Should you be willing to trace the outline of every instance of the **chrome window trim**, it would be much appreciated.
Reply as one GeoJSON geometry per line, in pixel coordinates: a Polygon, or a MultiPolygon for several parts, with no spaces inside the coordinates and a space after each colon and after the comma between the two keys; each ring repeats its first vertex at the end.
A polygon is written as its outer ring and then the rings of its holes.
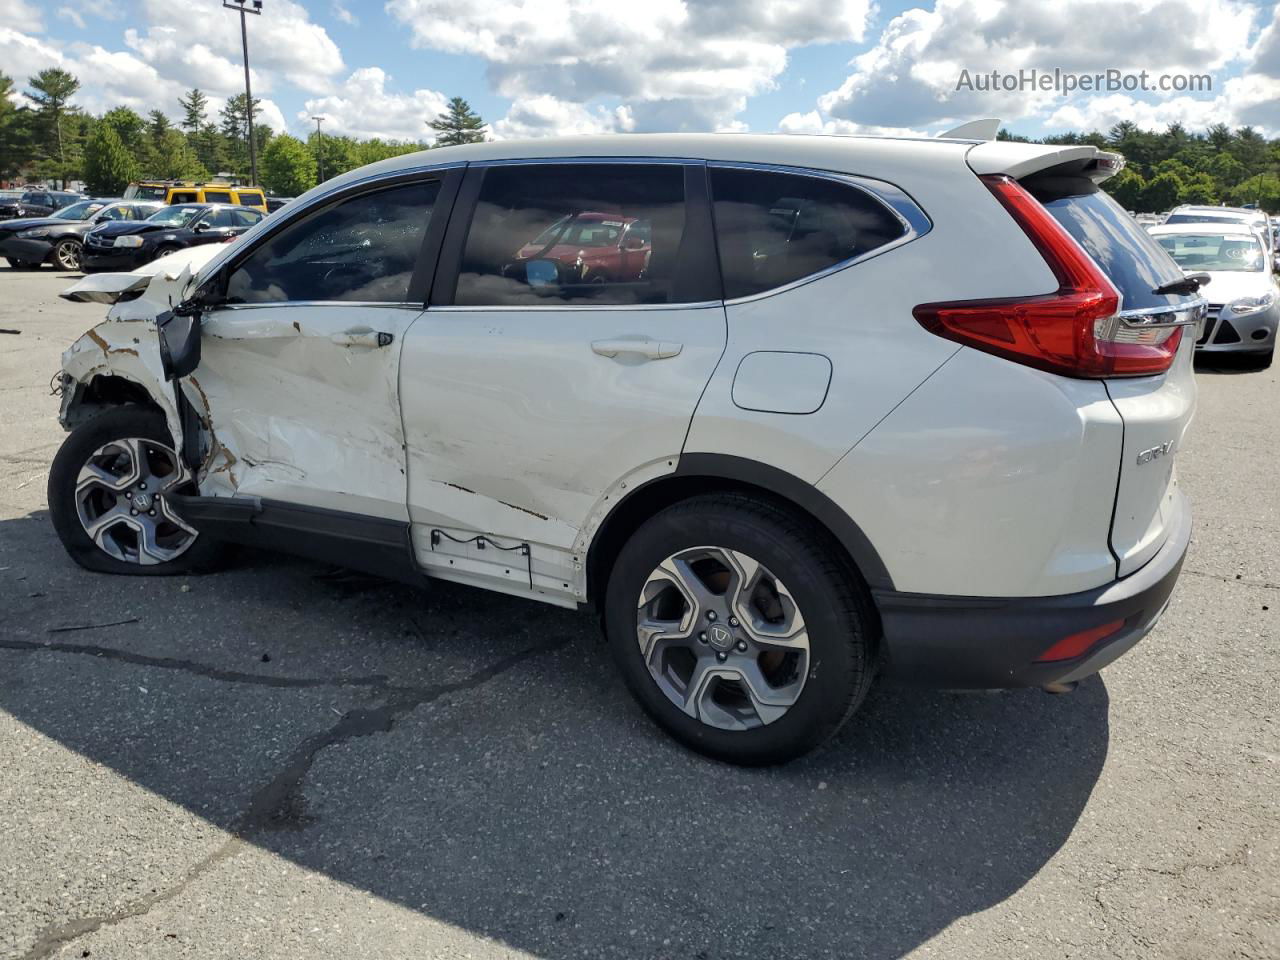
{"type": "Polygon", "coordinates": [[[383,308],[424,310],[423,304],[415,302],[365,301],[322,301],[309,300],[305,301],[269,301],[254,303],[226,303],[217,305],[210,311],[223,310],[272,309],[302,307],[379,307],[383,308]]]}
{"type": "MultiPolygon", "coordinates": [[[[924,236],[932,230],[933,224],[928,216],[904,190],[889,182],[862,176],[812,168],[773,164],[715,161],[707,164],[710,169],[736,169],[804,176],[838,182],[860,189],[884,206],[904,227],[905,233],[896,240],[855,257],[840,262],[777,287],[740,297],[724,300],[726,306],[734,306],[753,302],[784,293],[882,255],[924,236]]],[[[714,189],[710,197],[714,206],[714,189]]]]}
{"type": "Polygon", "coordinates": [[[502,305],[432,305],[427,308],[429,314],[447,312],[471,313],[478,312],[520,312],[607,311],[644,311],[708,309],[722,307],[723,301],[718,300],[672,303],[620,304],[585,304],[580,302],[560,304],[502,305]]]}

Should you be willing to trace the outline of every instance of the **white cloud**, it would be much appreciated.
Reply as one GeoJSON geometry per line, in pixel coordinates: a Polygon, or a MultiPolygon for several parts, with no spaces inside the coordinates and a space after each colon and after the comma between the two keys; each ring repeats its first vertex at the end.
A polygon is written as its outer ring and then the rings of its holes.
{"type": "MultiPolygon", "coordinates": [[[[648,0],[508,0],[460,5],[454,0],[388,0],[387,12],[411,28],[414,45],[455,53],[476,55],[488,61],[488,75],[499,93],[523,103],[528,98],[550,98],[540,106],[508,118],[511,129],[543,129],[539,121],[551,101],[583,107],[603,99],[629,106],[635,129],[740,129],[735,117],[750,96],[769,89],[786,67],[788,50],[798,45],[861,40],[872,8],[871,0],[757,0],[749,5],[731,0],[648,0]]],[[[601,121],[598,111],[561,111],[569,130],[601,121]]]]}
{"type": "MultiPolygon", "coordinates": [[[[187,87],[197,86],[221,93],[234,92],[232,76],[238,73],[243,86],[241,34],[238,15],[217,7],[199,17],[200,30],[193,34],[191,9],[168,0],[142,0],[141,9],[145,27],[126,31],[126,43],[148,62],[187,87]]],[[[309,92],[325,92],[345,67],[339,50],[324,28],[312,22],[305,8],[291,0],[272,0],[261,16],[248,16],[249,51],[256,86],[265,92],[274,89],[277,78],[309,92]]]]}
{"type": "Polygon", "coordinates": [[[804,113],[792,113],[783,117],[779,124],[779,131],[785,133],[835,135],[854,135],[900,137],[911,137],[924,136],[924,132],[910,128],[861,125],[850,120],[825,118],[815,110],[804,113]]]}
{"type": "Polygon", "coordinates": [[[62,19],[70,23],[77,28],[82,30],[86,28],[85,20],[81,14],[73,8],[68,6],[64,6],[57,9],[57,16],[62,19]]]}
{"type": "Polygon", "coordinates": [[[426,125],[426,121],[435,117],[446,107],[448,99],[443,93],[428,89],[418,89],[406,94],[391,93],[386,90],[388,78],[384,71],[375,67],[357,69],[330,95],[306,100],[305,109],[295,116],[301,125],[309,125],[313,116],[323,116],[328,132],[364,137],[379,137],[389,139],[430,140],[433,133],[426,125]]]}
{"type": "Polygon", "coordinates": [[[343,23],[348,25],[355,26],[359,24],[358,18],[346,7],[341,3],[335,0],[331,4],[330,10],[333,17],[343,23]]]}
{"type": "Polygon", "coordinates": [[[494,124],[494,133],[499,139],[532,138],[559,135],[579,135],[624,132],[634,129],[635,121],[629,108],[623,105],[610,110],[603,107],[590,108],[580,104],[558,100],[548,94],[518,99],[505,117],[494,124]]]}
{"type": "Polygon", "coordinates": [[[961,71],[1015,73],[1024,68],[1090,73],[1111,68],[1152,73],[1210,72],[1244,56],[1256,10],[1243,0],[1081,0],[1068,4],[1034,4],[1016,0],[936,0],[933,10],[911,9],[891,20],[874,47],[852,61],[854,70],[841,86],[819,98],[818,105],[825,116],[873,126],[892,125],[931,126],[991,115],[1015,119],[1063,104],[1057,93],[1029,90],[990,92],[955,90],[961,71]],[[1080,29],[1083,24],[1099,24],[1099,29],[1080,29]]]}
{"type": "Polygon", "coordinates": [[[8,25],[10,29],[33,33],[43,30],[41,8],[27,0],[0,0],[0,23],[8,25]]]}

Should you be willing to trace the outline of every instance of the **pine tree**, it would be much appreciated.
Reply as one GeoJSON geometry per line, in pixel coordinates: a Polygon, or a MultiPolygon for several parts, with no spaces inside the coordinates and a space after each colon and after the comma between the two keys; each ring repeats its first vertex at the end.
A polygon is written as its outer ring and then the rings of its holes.
{"type": "Polygon", "coordinates": [[[185,97],[179,97],[179,103],[183,111],[183,117],[180,126],[190,134],[199,131],[205,124],[208,105],[208,97],[198,88],[192,88],[185,97]]]}
{"type": "Polygon", "coordinates": [[[69,102],[81,86],[78,79],[68,72],[59,68],[47,68],[28,79],[29,89],[27,96],[37,104],[37,120],[46,141],[42,144],[47,157],[56,157],[60,178],[65,179],[72,160],[70,137],[65,128],[67,114],[73,110],[69,102]]]}
{"type": "Polygon", "coordinates": [[[86,145],[84,170],[86,186],[91,193],[101,196],[120,196],[127,185],[138,177],[137,164],[112,125],[104,121],[98,124],[97,129],[86,145]]]}
{"type": "Polygon", "coordinates": [[[435,146],[447,146],[483,142],[486,138],[486,125],[480,116],[474,113],[466,100],[460,97],[453,97],[449,102],[448,108],[427,124],[436,132],[435,146]]]}
{"type": "Polygon", "coordinates": [[[25,107],[16,107],[10,98],[14,91],[13,79],[0,70],[0,178],[12,177],[33,161],[35,152],[32,125],[32,111],[25,107]]]}

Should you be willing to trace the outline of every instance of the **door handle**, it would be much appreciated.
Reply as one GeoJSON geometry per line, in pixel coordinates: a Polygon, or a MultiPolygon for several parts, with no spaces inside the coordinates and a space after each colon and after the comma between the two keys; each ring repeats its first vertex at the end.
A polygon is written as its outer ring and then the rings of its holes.
{"type": "Polygon", "coordinates": [[[683,349],[683,343],[642,339],[607,339],[593,341],[591,345],[593,352],[599,355],[612,358],[625,354],[637,355],[648,360],[659,360],[677,357],[683,349]]]}
{"type": "Polygon", "coordinates": [[[357,328],[333,334],[329,338],[331,342],[339,346],[376,348],[389,346],[394,341],[394,335],[387,332],[375,331],[368,328],[357,328]]]}

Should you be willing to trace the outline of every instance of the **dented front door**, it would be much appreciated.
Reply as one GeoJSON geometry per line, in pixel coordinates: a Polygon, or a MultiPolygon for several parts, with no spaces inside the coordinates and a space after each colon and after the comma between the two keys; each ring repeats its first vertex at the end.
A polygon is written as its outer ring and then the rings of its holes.
{"type": "Polygon", "coordinates": [[[200,491],[206,495],[227,494],[258,497],[384,518],[407,520],[403,436],[399,411],[398,365],[405,332],[421,312],[421,307],[386,305],[286,305],[230,306],[205,314],[200,367],[190,379],[207,404],[216,449],[200,491]]]}
{"type": "Polygon", "coordinates": [[[201,363],[190,381],[206,402],[215,450],[201,484],[202,494],[251,496],[373,517],[407,520],[405,459],[398,379],[401,350],[407,331],[422,313],[431,256],[422,252],[441,192],[441,176],[426,174],[356,188],[287,222],[230,263],[221,279],[221,305],[204,314],[201,363]]]}

